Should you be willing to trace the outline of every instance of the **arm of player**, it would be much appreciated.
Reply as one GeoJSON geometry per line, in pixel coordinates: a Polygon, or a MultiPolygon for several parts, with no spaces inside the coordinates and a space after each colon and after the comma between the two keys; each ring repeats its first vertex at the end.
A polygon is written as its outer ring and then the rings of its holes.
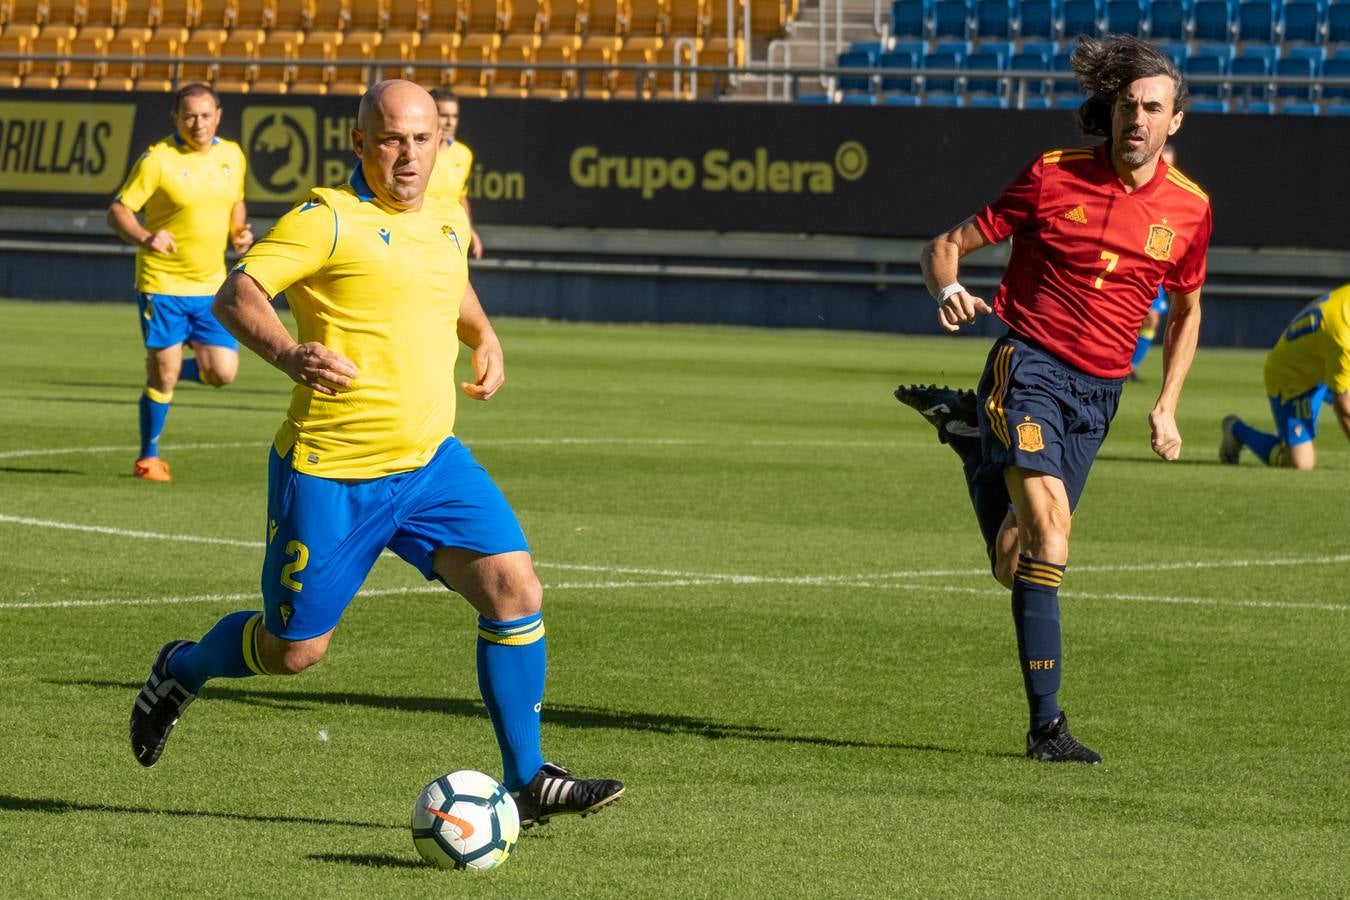
{"type": "Polygon", "coordinates": [[[505,382],[504,359],[501,344],[471,284],[466,284],[465,294],[461,302],[457,330],[459,339],[473,350],[472,359],[476,380],[472,382],[461,382],[461,388],[469,397],[484,401],[490,399],[505,382]]]}
{"type": "Polygon", "coordinates": [[[1336,395],[1334,401],[1334,407],[1340,424],[1348,439],[1350,436],[1350,390],[1336,395]]]}
{"type": "Polygon", "coordinates": [[[479,234],[473,224],[473,220],[470,201],[467,194],[461,198],[460,203],[470,224],[470,234],[471,242],[470,253],[474,259],[481,259],[483,255],[483,245],[479,234]]]}
{"type": "Polygon", "coordinates": [[[143,246],[154,252],[164,254],[176,252],[176,245],[172,233],[167,230],[162,230],[152,233],[143,226],[137,216],[136,212],[119,200],[113,200],[109,207],[106,219],[108,225],[124,242],[136,246],[143,246]]]}
{"type": "Polygon", "coordinates": [[[242,343],[267,362],[280,370],[294,381],[321,394],[332,396],[349,386],[358,369],[349,360],[318,342],[296,343],[271,304],[271,299],[256,281],[244,272],[236,270],[226,280],[216,295],[212,313],[242,343]]]}
{"type": "Polygon", "coordinates": [[[948,332],[957,332],[961,325],[974,323],[977,313],[989,314],[993,311],[984,300],[963,290],[951,294],[943,301],[941,295],[943,289],[957,282],[959,260],[967,254],[988,244],[971,216],[950,230],[935,237],[923,250],[920,257],[920,264],[928,291],[939,302],[938,317],[942,328],[948,332]]]}
{"type": "Polygon", "coordinates": [[[1163,383],[1157,400],[1149,415],[1152,450],[1163,460],[1174,461],[1180,457],[1182,441],[1175,417],[1182,388],[1194,358],[1200,328],[1200,290],[1188,292],[1168,292],[1171,306],[1166,327],[1163,348],[1163,383]]]}
{"type": "Polygon", "coordinates": [[[230,242],[236,253],[243,254],[254,244],[254,237],[251,224],[247,222],[247,211],[245,202],[241,199],[235,203],[231,210],[230,219],[230,242]]]}

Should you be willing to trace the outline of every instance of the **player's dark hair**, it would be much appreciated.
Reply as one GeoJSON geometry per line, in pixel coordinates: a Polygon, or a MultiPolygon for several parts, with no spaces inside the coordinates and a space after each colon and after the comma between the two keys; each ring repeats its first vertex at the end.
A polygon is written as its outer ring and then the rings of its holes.
{"type": "Polygon", "coordinates": [[[175,93],[173,109],[176,113],[181,110],[183,102],[189,98],[199,96],[210,96],[218,110],[221,106],[219,98],[215,91],[210,86],[200,83],[191,83],[181,88],[175,93]]]}
{"type": "Polygon", "coordinates": [[[1079,129],[1083,135],[1109,137],[1111,133],[1111,112],[1119,92],[1140,78],[1164,75],[1172,79],[1175,89],[1173,112],[1183,111],[1187,105],[1188,93],[1186,81],[1172,59],[1152,44],[1127,35],[1113,35],[1101,40],[1080,35],[1069,60],[1081,89],[1089,98],[1078,108],[1076,116],[1079,129]]]}
{"type": "Polygon", "coordinates": [[[450,102],[459,103],[459,98],[451,89],[442,86],[438,86],[429,91],[435,103],[450,102]]]}

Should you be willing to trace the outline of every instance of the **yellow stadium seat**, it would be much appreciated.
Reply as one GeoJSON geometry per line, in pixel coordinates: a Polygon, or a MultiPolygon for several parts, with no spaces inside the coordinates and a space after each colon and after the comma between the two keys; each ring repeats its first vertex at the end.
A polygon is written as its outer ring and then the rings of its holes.
{"type": "Polygon", "coordinates": [[[313,18],[313,0],[278,0],[273,7],[272,20],[267,27],[269,42],[274,38],[287,40],[298,47],[304,40],[305,32],[313,18]]]}
{"type": "Polygon", "coordinates": [[[431,0],[428,6],[424,24],[425,31],[430,33],[449,32],[462,32],[467,18],[467,0],[431,0]]]}
{"type": "Polygon", "coordinates": [[[576,52],[576,59],[579,65],[577,80],[577,95],[590,99],[609,99],[611,95],[614,71],[603,67],[612,63],[615,52],[606,46],[584,46],[576,52]]]}
{"type": "Polygon", "coordinates": [[[543,45],[560,46],[571,46],[570,41],[562,39],[569,36],[579,36],[583,30],[587,13],[587,0],[549,0],[547,22],[544,31],[543,45]]]}
{"type": "MultiPolygon", "coordinates": [[[[22,84],[22,78],[27,70],[29,63],[25,58],[0,60],[0,87],[9,88],[19,88],[22,84]]],[[[22,55],[27,53],[29,38],[21,33],[14,33],[7,30],[0,38],[0,53],[22,55]]]]}
{"type": "Polygon", "coordinates": [[[220,62],[214,86],[219,93],[241,94],[249,92],[253,83],[257,79],[258,71],[257,59],[259,46],[254,34],[247,30],[238,34],[231,34],[219,47],[220,62]],[[234,59],[245,60],[242,62],[230,62],[234,59]]]}
{"type": "Polygon", "coordinates": [[[133,89],[141,68],[140,58],[143,54],[143,46],[137,38],[116,37],[105,44],[105,54],[107,58],[97,88],[101,90],[128,91],[133,89]],[[113,59],[113,57],[122,57],[122,59],[113,59]]]}
{"type": "Polygon", "coordinates": [[[84,5],[76,0],[47,0],[46,7],[39,35],[42,38],[63,38],[70,42],[76,35],[85,13],[84,5]]]}
{"type": "Polygon", "coordinates": [[[173,89],[176,82],[177,61],[181,56],[181,44],[174,37],[148,40],[144,46],[145,60],[140,68],[136,81],[136,89],[148,91],[168,91],[173,89]]]}
{"type": "Polygon", "coordinates": [[[707,18],[707,3],[712,2],[725,2],[725,0],[667,0],[668,30],[671,37],[702,37],[707,18]]]}
{"type": "Polygon", "coordinates": [[[348,33],[370,33],[379,34],[388,26],[389,9],[387,0],[356,0],[351,3],[345,28],[348,33]]]}
{"type": "Polygon", "coordinates": [[[263,31],[275,24],[275,0],[235,0],[235,10],[233,22],[231,26],[234,30],[245,29],[263,31]]]}
{"type": "Polygon", "coordinates": [[[186,41],[190,27],[195,24],[196,18],[195,0],[157,0],[159,12],[154,24],[153,38],[162,38],[171,37],[186,41]]]}
{"type": "MultiPolygon", "coordinates": [[[[612,97],[616,99],[648,99],[652,95],[654,86],[653,73],[642,68],[616,69],[613,82],[612,97]]],[[[654,61],[654,54],[652,50],[645,48],[632,49],[624,46],[614,57],[614,62],[619,65],[631,67],[650,66],[654,61]]]]}
{"type": "Polygon", "coordinates": [[[369,80],[368,63],[372,56],[373,46],[369,43],[348,37],[335,47],[334,61],[345,65],[334,65],[330,89],[330,93],[358,96],[363,93],[369,80]]]}
{"type": "Polygon", "coordinates": [[[452,72],[451,67],[455,60],[455,50],[439,43],[429,44],[424,42],[410,51],[407,78],[429,89],[448,84],[452,72]]]}
{"type": "MultiPolygon", "coordinates": [[[[679,73],[678,90],[676,88],[676,73],[669,71],[656,73],[654,77],[654,97],[663,100],[695,100],[690,73],[687,69],[679,73]]],[[[686,42],[676,43],[672,40],[656,58],[658,64],[690,66],[692,59],[692,48],[686,42]]]]}
{"type": "Polygon", "coordinates": [[[663,35],[666,31],[668,17],[666,0],[629,0],[629,18],[627,35],[663,35]]]}
{"type": "Polygon", "coordinates": [[[418,32],[426,26],[427,7],[423,0],[389,0],[387,7],[386,20],[384,27],[386,31],[399,31],[418,32]]]}
{"type": "Polygon", "coordinates": [[[528,93],[530,70],[523,67],[534,61],[534,46],[525,44],[519,44],[512,46],[504,45],[496,51],[495,59],[498,64],[506,63],[523,66],[520,68],[496,68],[492,81],[490,95],[495,96],[524,98],[528,93]]]}
{"type": "Polygon", "coordinates": [[[613,41],[627,31],[629,12],[627,0],[590,0],[586,22],[586,31],[583,47],[589,48],[613,46],[613,41]]]}
{"type": "Polygon", "coordinates": [[[45,19],[46,6],[38,0],[12,0],[12,4],[4,31],[5,36],[12,36],[28,40],[37,38],[45,19]]]}
{"type": "Polygon", "coordinates": [[[789,0],[749,0],[750,4],[752,34],[756,36],[775,36],[782,33],[788,20],[789,8],[789,0]]]}
{"type": "Polygon", "coordinates": [[[101,39],[106,44],[111,41],[116,32],[116,25],[120,23],[125,13],[125,5],[118,0],[87,0],[77,35],[81,39],[101,39]]]}
{"type": "Polygon", "coordinates": [[[334,48],[332,44],[321,40],[307,40],[295,48],[294,62],[290,69],[288,92],[294,94],[326,94],[334,71],[330,65],[334,55],[334,48]]]}
{"type": "Polygon", "coordinates": [[[213,84],[218,74],[218,42],[213,38],[193,38],[184,43],[182,52],[183,60],[179,68],[178,80],[180,85],[195,83],[213,84]]]}
{"type": "Polygon", "coordinates": [[[72,59],[66,72],[61,78],[60,87],[66,89],[91,90],[96,87],[106,65],[103,59],[104,51],[104,41],[99,38],[76,38],[68,44],[67,52],[73,57],[88,57],[81,60],[72,59]]]}
{"type": "Polygon", "coordinates": [[[385,38],[373,48],[371,59],[372,63],[369,78],[371,83],[384,79],[409,77],[409,63],[412,58],[413,45],[392,41],[387,33],[385,38]]]}
{"type": "Polygon", "coordinates": [[[291,74],[290,65],[295,57],[295,44],[283,39],[279,39],[268,33],[263,41],[256,45],[258,54],[258,66],[256,75],[250,87],[250,94],[287,94],[289,87],[288,80],[291,74]]]}
{"type": "Polygon", "coordinates": [[[456,62],[450,77],[450,85],[456,94],[467,97],[479,97],[486,96],[491,83],[491,70],[483,66],[493,63],[495,48],[485,44],[474,45],[461,45],[457,53],[456,62]]]}
{"type": "Polygon", "coordinates": [[[468,37],[483,32],[498,32],[504,29],[510,14],[511,0],[467,0],[467,27],[468,37]]]}
{"type": "Polygon", "coordinates": [[[235,12],[234,0],[197,0],[198,6],[195,23],[190,33],[191,39],[214,39],[218,44],[222,44],[230,34],[235,12]]]}
{"type": "MultiPolygon", "coordinates": [[[[536,67],[529,83],[529,96],[544,99],[562,99],[568,97],[572,92],[576,76],[576,69],[556,68],[545,69],[536,67]]],[[[563,46],[542,46],[535,51],[535,64],[574,65],[576,46],[563,46]]]]}
{"type": "Polygon", "coordinates": [[[541,33],[546,30],[551,7],[548,0],[512,0],[507,9],[506,31],[514,33],[541,33]]]}

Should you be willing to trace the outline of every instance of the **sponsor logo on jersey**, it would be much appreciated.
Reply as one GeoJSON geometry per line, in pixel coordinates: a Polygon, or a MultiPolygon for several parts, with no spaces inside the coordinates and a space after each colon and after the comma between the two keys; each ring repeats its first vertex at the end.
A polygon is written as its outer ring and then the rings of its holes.
{"type": "Polygon", "coordinates": [[[1064,218],[1079,224],[1089,224],[1083,205],[1078,205],[1073,208],[1064,214],[1064,218]]]}

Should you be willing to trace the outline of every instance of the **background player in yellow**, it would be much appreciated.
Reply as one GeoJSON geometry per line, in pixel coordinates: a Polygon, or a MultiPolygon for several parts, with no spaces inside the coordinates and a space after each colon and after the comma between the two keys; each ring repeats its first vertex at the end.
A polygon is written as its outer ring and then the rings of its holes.
{"type": "Polygon", "coordinates": [[[1314,441],[1323,400],[1329,400],[1344,432],[1350,438],[1350,283],[1314,301],[1296,315],[1268,355],[1264,369],[1264,381],[1276,427],[1275,435],[1259,431],[1232,414],[1223,419],[1219,457],[1223,463],[1236,464],[1244,446],[1266,464],[1308,470],[1315,467],[1314,441]]]}
{"type": "Polygon", "coordinates": [[[146,354],[146,385],[140,399],[140,449],[132,474],[151,481],[171,481],[169,466],[158,456],[158,446],[177,382],[184,379],[218,387],[232,382],[238,367],[237,342],[211,314],[212,299],[225,278],[224,255],[227,243],[242,253],[254,243],[244,201],[245,156],[238,144],[217,137],[221,112],[217,95],[206,85],[192,83],[176,93],[172,117],[176,132],[155,143],[138,159],[107,213],[108,224],[123,240],[138,247],[136,262],[136,290],[146,354]],[[182,344],[189,343],[196,356],[184,361],[182,344]],[[144,225],[136,215],[144,210],[144,225]]]}
{"type": "Polygon", "coordinates": [[[472,222],[472,214],[467,185],[473,166],[473,154],[471,149],[456,137],[460,114],[459,98],[447,88],[437,87],[430,92],[435,101],[443,137],[436,164],[427,189],[428,195],[457,202],[462,206],[470,224],[471,252],[475,260],[483,257],[482,241],[472,222]]]}
{"type": "Polygon", "coordinates": [[[298,383],[269,457],[266,539],[262,577],[263,611],[243,610],[224,616],[198,641],[172,641],[162,647],[131,713],[132,751],[143,766],[155,765],[180,714],[210,677],[296,674],[323,659],[342,614],[385,548],[463,596],[476,611],[478,684],[502,754],[504,777],[526,828],[563,813],[589,814],[619,799],[624,785],[611,779],[580,779],[542,756],[539,732],[547,663],[541,589],[521,527],[501,491],[453,433],[456,395],[454,368],[459,342],[471,348],[474,378],[460,386],[469,397],[487,401],[505,381],[502,346],[468,281],[465,213],[459,205],[424,193],[440,140],[435,104],[426,92],[409,81],[377,83],[362,99],[351,142],[361,162],[340,188],[316,188],[247,254],[216,295],[216,314],[250,349],[298,383]],[[284,326],[270,302],[283,291],[296,319],[298,341],[284,326]]]}

